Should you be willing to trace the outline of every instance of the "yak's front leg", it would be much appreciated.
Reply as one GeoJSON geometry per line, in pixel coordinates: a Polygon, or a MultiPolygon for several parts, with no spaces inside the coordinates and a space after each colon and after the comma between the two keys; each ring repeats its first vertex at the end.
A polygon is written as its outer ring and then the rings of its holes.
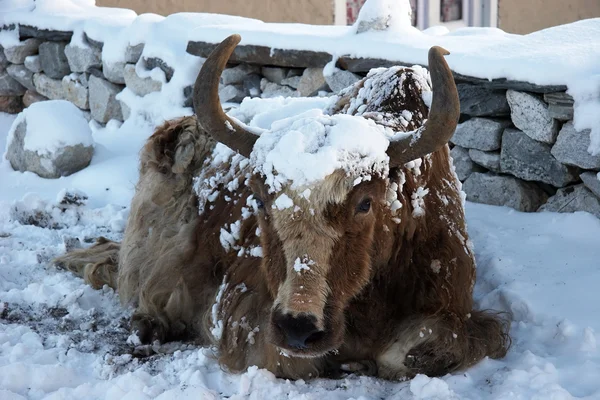
{"type": "Polygon", "coordinates": [[[459,316],[446,312],[442,312],[432,316],[416,317],[401,323],[392,340],[376,359],[378,366],[378,376],[388,379],[411,378],[418,374],[424,374],[430,376],[438,376],[471,366],[486,356],[493,358],[502,358],[506,353],[509,340],[507,333],[507,322],[499,318],[497,314],[491,314],[479,311],[473,311],[464,316],[459,316]]]}

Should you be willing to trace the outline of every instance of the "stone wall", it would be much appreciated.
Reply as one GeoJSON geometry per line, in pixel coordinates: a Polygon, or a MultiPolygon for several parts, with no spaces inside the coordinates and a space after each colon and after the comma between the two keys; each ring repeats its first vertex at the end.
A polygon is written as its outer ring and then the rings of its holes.
{"type": "MultiPolygon", "coordinates": [[[[588,154],[589,131],[576,132],[573,126],[573,99],[567,94],[565,86],[543,86],[501,79],[491,81],[455,74],[461,102],[461,122],[451,142],[456,171],[469,201],[508,206],[527,212],[542,210],[565,212],[583,210],[600,217],[600,181],[597,177],[600,167],[600,157],[588,154]]],[[[111,63],[101,59],[103,44],[87,38],[76,46],[70,43],[72,33],[43,30],[21,24],[19,31],[20,43],[0,51],[0,111],[16,113],[33,102],[49,99],[66,99],[89,113],[87,117],[103,125],[113,118],[121,121],[129,117],[130,111],[126,104],[117,100],[117,95],[125,88],[142,97],[162,89],[163,82],[137,74],[157,68],[163,71],[167,84],[172,77],[175,67],[158,58],[143,57],[143,45],[126,48],[125,62],[111,63]]],[[[299,50],[283,50],[245,44],[236,49],[222,77],[220,93],[222,102],[240,102],[244,97],[305,96],[328,96],[361,79],[371,68],[398,65],[395,61],[346,57],[337,58],[337,71],[325,77],[323,68],[332,58],[331,54],[299,50]]],[[[202,42],[189,42],[187,48],[188,53],[205,58],[216,45],[202,42]]],[[[191,106],[191,82],[183,90],[184,106],[191,106]]]]}

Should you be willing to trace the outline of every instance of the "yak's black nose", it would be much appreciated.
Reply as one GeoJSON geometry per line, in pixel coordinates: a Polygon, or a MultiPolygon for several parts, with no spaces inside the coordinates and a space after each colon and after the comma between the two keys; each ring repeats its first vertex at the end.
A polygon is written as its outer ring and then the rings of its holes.
{"type": "Polygon", "coordinates": [[[316,327],[316,318],[311,315],[301,314],[297,316],[277,312],[274,316],[273,322],[282,332],[286,340],[287,345],[291,348],[302,349],[306,349],[310,344],[315,342],[321,338],[325,333],[316,327]]]}

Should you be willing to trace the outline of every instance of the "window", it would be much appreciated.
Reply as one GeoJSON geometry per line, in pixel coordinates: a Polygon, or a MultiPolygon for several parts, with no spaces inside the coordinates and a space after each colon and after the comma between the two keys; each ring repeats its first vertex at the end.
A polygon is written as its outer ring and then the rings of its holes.
{"type": "MultiPolygon", "coordinates": [[[[462,27],[471,26],[497,26],[497,8],[498,0],[410,0],[412,11],[412,24],[420,29],[425,29],[432,26],[441,25],[445,26],[452,30],[462,27]]],[[[346,8],[346,23],[351,24],[355,22],[358,16],[360,9],[367,0],[336,0],[336,2],[345,2],[346,8]]]]}

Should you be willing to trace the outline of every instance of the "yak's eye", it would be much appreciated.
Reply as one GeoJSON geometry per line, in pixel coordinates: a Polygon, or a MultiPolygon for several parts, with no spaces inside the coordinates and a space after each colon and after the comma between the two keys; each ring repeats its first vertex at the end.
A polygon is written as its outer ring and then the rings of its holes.
{"type": "Polygon", "coordinates": [[[254,197],[254,198],[256,202],[257,208],[259,209],[263,209],[264,207],[264,202],[259,198],[255,196],[254,197]]]}
{"type": "Polygon", "coordinates": [[[357,206],[357,212],[363,213],[367,213],[370,210],[371,206],[371,201],[373,201],[369,198],[365,199],[357,206]]]}

